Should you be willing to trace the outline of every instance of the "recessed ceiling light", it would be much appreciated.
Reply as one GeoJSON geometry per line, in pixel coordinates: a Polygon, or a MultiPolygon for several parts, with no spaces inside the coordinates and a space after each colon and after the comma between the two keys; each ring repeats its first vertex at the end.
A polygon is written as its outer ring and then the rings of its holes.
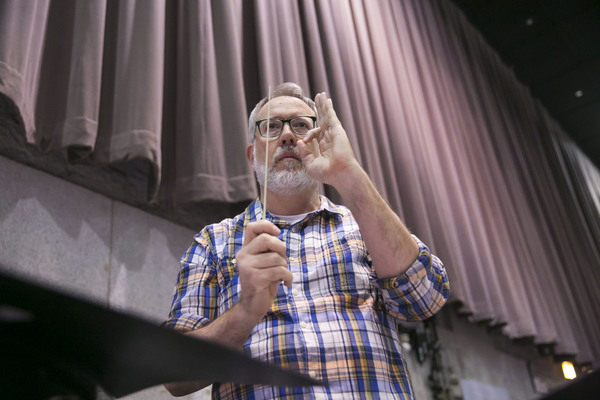
{"type": "Polygon", "coordinates": [[[579,98],[583,96],[583,92],[582,90],[578,90],[574,93],[575,97],[578,97],[579,98]]]}
{"type": "Polygon", "coordinates": [[[527,26],[529,26],[533,25],[534,21],[533,18],[527,18],[525,22],[527,26]]]}

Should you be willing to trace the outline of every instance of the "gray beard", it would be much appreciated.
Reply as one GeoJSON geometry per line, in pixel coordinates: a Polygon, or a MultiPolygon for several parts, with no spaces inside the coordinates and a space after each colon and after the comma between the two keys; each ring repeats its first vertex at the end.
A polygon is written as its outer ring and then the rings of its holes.
{"type": "MultiPolygon", "coordinates": [[[[270,168],[267,179],[267,185],[269,190],[280,195],[284,195],[300,193],[318,187],[318,182],[308,174],[302,161],[300,170],[294,170],[293,162],[289,162],[287,169],[276,171],[274,163],[270,168]]],[[[256,162],[256,147],[254,147],[254,159],[253,166],[258,181],[261,186],[264,184],[265,170],[265,164],[256,162]]],[[[279,155],[287,151],[293,151],[298,154],[294,146],[288,146],[284,148],[280,147],[274,155],[274,159],[277,159],[279,155]]]]}

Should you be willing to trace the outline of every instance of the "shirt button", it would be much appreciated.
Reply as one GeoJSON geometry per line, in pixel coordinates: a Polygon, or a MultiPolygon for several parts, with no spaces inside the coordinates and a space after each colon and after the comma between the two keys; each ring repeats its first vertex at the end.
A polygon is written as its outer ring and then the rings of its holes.
{"type": "Polygon", "coordinates": [[[310,372],[309,370],[309,376],[314,379],[315,377],[316,379],[317,373],[315,371],[311,370],[310,372]]]}
{"type": "Polygon", "coordinates": [[[300,292],[299,291],[298,289],[293,289],[292,291],[292,295],[294,296],[298,296],[300,292]]]}
{"type": "Polygon", "coordinates": [[[288,257],[289,261],[293,262],[297,259],[294,257],[289,257],[289,259],[288,257]]]}
{"type": "Polygon", "coordinates": [[[305,321],[301,321],[300,324],[301,329],[306,329],[308,325],[305,321]]]}

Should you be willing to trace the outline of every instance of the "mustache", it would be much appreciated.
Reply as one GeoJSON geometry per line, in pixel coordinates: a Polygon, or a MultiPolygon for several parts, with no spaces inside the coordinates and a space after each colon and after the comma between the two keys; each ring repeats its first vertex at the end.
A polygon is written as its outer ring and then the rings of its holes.
{"type": "Polygon", "coordinates": [[[284,145],[286,146],[279,147],[276,151],[273,157],[274,162],[277,162],[285,153],[292,152],[301,162],[301,158],[299,152],[295,146],[291,145],[284,145]]]}

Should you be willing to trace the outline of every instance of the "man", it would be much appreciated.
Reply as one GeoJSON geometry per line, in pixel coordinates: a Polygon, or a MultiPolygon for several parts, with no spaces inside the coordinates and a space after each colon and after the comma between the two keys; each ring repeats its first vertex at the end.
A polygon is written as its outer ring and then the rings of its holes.
{"type": "MultiPolygon", "coordinates": [[[[184,256],[171,312],[165,325],[245,352],[254,358],[277,364],[327,382],[328,386],[299,388],[242,385],[227,383],[214,383],[214,398],[329,398],[336,399],[369,398],[409,399],[413,397],[397,331],[396,320],[423,320],[441,309],[449,293],[448,279],[442,263],[409,231],[381,197],[355,157],[349,141],[329,99],[321,92],[313,101],[305,97],[298,85],[287,83],[274,88],[269,105],[265,99],[258,103],[250,117],[247,157],[254,169],[262,192],[267,191],[266,213],[259,199],[253,201],[241,215],[204,228],[184,256]],[[331,185],[339,192],[346,207],[333,204],[318,193],[320,182],[331,185]],[[263,187],[266,172],[267,188],[263,187]]],[[[200,389],[211,382],[188,382],[165,385],[173,395],[181,395],[200,389]]]]}

